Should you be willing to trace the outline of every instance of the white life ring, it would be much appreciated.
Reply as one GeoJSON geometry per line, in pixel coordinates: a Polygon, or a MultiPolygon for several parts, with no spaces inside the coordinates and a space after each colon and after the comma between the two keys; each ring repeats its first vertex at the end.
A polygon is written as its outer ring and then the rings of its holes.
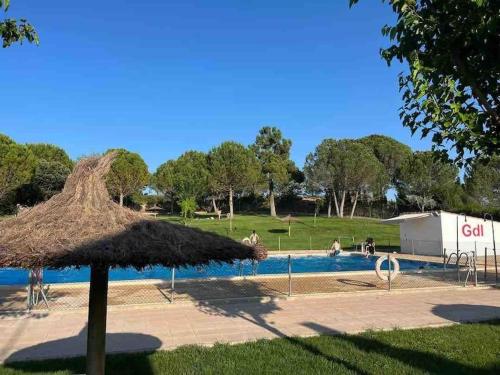
{"type": "MultiPolygon", "coordinates": [[[[375,266],[375,270],[378,277],[380,279],[384,281],[388,281],[389,279],[388,271],[386,272],[381,270],[381,266],[384,261],[388,260],[388,256],[382,256],[377,259],[375,266]]],[[[392,264],[391,271],[391,280],[394,280],[400,272],[400,268],[398,260],[394,257],[391,257],[390,260],[392,264]]]]}

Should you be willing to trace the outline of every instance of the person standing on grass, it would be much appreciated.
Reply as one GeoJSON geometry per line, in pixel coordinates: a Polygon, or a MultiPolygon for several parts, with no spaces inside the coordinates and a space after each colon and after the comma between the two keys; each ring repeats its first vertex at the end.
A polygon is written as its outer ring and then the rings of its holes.
{"type": "Polygon", "coordinates": [[[260,242],[260,237],[257,235],[255,230],[254,229],[251,235],[250,234],[250,239],[251,245],[255,245],[260,242]]]}

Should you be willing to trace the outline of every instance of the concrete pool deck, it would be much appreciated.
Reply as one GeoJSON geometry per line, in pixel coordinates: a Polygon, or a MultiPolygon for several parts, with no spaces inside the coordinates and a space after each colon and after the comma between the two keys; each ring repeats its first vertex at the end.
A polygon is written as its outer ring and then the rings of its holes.
{"type": "MultiPolygon", "coordinates": [[[[212,345],[216,343],[234,343],[285,336],[308,336],[326,333],[354,333],[372,329],[411,328],[446,325],[460,322],[500,319],[500,288],[455,288],[450,289],[423,289],[410,292],[341,294],[283,299],[268,299],[264,301],[243,301],[231,303],[209,302],[114,307],[108,311],[107,348],[108,353],[170,349],[189,344],[212,345]]],[[[0,315],[0,330],[2,338],[0,342],[0,362],[8,361],[78,356],[85,355],[87,310],[73,310],[0,315]]]]}

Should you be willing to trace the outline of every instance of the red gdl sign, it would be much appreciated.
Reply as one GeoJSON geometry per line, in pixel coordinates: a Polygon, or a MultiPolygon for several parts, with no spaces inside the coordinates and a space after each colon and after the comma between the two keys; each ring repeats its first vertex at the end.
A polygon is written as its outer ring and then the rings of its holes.
{"type": "Polygon", "coordinates": [[[470,236],[477,237],[483,237],[484,235],[484,229],[482,224],[479,224],[473,227],[469,224],[464,224],[462,227],[462,234],[466,237],[472,237],[470,236]]]}

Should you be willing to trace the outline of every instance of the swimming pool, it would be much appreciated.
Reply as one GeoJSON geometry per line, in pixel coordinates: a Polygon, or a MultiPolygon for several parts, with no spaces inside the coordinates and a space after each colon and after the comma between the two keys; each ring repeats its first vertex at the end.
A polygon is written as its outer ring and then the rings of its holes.
{"type": "MultiPolygon", "coordinates": [[[[254,274],[263,275],[284,274],[288,273],[288,256],[271,256],[265,260],[253,266],[251,261],[236,262],[232,264],[214,264],[204,267],[190,267],[176,269],[175,279],[194,279],[216,277],[246,276],[254,274]]],[[[333,257],[322,255],[292,256],[292,273],[337,272],[374,270],[377,257],[366,258],[362,256],[349,254],[333,257]]],[[[111,269],[109,277],[110,281],[127,280],[156,279],[171,279],[171,269],[159,266],[155,266],[138,272],[135,268],[111,269]]],[[[60,270],[44,270],[44,281],[49,284],[62,283],[88,282],[90,277],[90,271],[88,267],[83,267],[79,269],[71,268],[60,270]]],[[[0,268],[0,285],[26,285],[28,278],[28,272],[22,269],[6,268],[0,268]]],[[[441,267],[438,263],[405,260],[399,259],[400,270],[416,270],[421,268],[432,269],[437,269],[441,267]]],[[[387,261],[381,267],[387,269],[387,261]]]]}

